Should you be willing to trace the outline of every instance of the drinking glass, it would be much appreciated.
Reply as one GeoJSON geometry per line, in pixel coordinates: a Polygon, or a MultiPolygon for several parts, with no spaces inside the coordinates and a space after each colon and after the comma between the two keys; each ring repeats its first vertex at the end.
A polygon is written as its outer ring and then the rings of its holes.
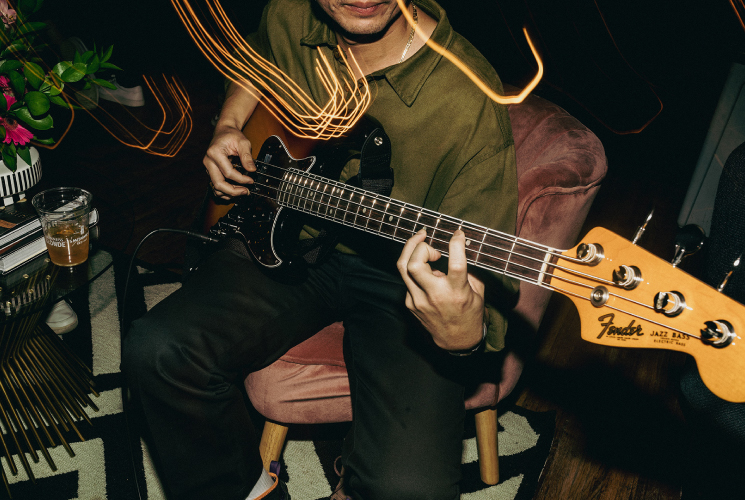
{"type": "Polygon", "coordinates": [[[43,191],[34,196],[32,203],[39,215],[45,240],[51,261],[56,265],[68,267],[75,266],[87,260],[89,248],[89,227],[88,223],[92,197],[91,193],[83,189],[72,187],[59,187],[43,191]]]}

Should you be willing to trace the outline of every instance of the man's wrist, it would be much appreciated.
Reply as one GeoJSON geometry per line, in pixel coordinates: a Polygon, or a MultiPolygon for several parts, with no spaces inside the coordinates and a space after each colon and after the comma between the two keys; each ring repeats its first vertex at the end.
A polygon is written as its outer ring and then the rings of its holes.
{"type": "Polygon", "coordinates": [[[474,347],[462,350],[446,350],[451,355],[459,357],[469,356],[481,350],[485,342],[487,334],[487,326],[484,321],[482,328],[482,338],[474,347]]]}

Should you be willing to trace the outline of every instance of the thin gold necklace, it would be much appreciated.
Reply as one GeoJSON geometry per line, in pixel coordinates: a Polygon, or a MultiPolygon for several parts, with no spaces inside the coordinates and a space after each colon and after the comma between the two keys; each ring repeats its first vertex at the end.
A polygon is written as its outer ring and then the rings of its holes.
{"type": "Polygon", "coordinates": [[[414,4],[412,2],[413,16],[414,25],[411,28],[409,36],[408,41],[404,49],[401,57],[399,63],[403,62],[408,51],[413,41],[415,33],[415,27],[418,23],[417,10],[414,4]]]}

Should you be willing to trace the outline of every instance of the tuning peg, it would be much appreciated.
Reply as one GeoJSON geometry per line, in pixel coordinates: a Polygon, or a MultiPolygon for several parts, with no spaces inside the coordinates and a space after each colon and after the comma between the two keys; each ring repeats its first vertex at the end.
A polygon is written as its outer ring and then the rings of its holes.
{"type": "Polygon", "coordinates": [[[675,252],[672,261],[672,266],[677,267],[682,261],[686,257],[695,253],[702,248],[706,238],[705,232],[700,226],[693,224],[689,224],[680,229],[676,235],[675,240],[675,252]]]}
{"type": "Polygon", "coordinates": [[[642,225],[638,227],[638,228],[632,240],[632,244],[636,245],[638,240],[639,240],[645,231],[649,222],[653,216],[655,207],[652,205],[642,225]]]}
{"type": "Polygon", "coordinates": [[[742,254],[740,254],[733,263],[731,268],[726,275],[722,282],[717,288],[718,291],[721,292],[723,291],[733,273],[738,269],[742,258],[742,254]]]}

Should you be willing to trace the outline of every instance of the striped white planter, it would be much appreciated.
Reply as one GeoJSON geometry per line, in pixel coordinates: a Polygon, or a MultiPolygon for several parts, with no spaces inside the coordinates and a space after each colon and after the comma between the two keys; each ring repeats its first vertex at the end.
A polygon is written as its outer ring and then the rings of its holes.
{"type": "Polygon", "coordinates": [[[30,167],[22,158],[18,157],[16,172],[11,172],[0,160],[0,196],[3,200],[3,205],[7,206],[13,203],[14,197],[19,200],[26,191],[40,180],[42,175],[40,157],[36,148],[32,147],[30,149],[32,164],[30,167]]]}

